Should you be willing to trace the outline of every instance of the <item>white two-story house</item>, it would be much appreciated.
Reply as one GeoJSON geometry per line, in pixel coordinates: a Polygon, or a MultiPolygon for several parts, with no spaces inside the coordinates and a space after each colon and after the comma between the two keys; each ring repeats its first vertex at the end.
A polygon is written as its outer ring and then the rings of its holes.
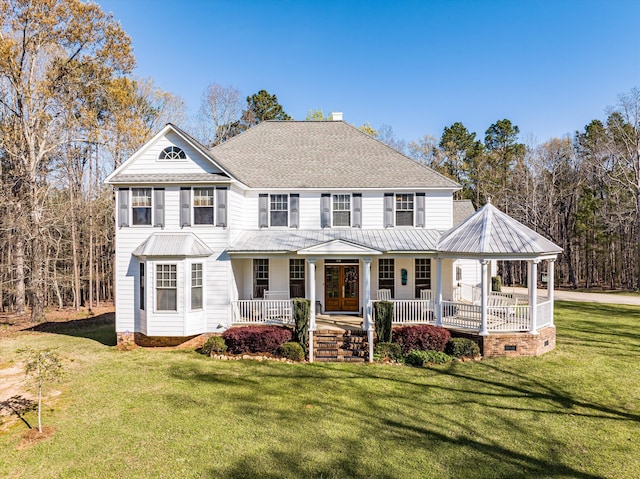
{"type": "Polygon", "coordinates": [[[533,287],[526,302],[492,304],[488,284],[491,259],[519,259],[531,262],[533,279],[540,260],[553,260],[561,249],[488,205],[475,214],[469,202],[454,202],[453,195],[460,185],[401,154],[345,122],[339,113],[330,121],[264,122],[210,150],[170,123],[105,180],[116,189],[116,329],[119,341],[134,340],[141,344],[154,344],[223,331],[233,325],[258,322],[291,321],[290,298],[303,297],[311,300],[313,331],[317,314],[352,314],[362,316],[365,329],[371,330],[371,302],[389,298],[396,303],[396,323],[429,322],[474,330],[483,336],[505,332],[537,335],[544,327],[553,328],[552,287],[544,323],[535,323],[538,301],[533,287]],[[496,329],[491,325],[492,308],[504,308],[505,324],[496,329]],[[511,241],[503,241],[508,236],[528,234],[536,249],[511,241]],[[467,236],[483,241],[465,241],[467,236]]]}

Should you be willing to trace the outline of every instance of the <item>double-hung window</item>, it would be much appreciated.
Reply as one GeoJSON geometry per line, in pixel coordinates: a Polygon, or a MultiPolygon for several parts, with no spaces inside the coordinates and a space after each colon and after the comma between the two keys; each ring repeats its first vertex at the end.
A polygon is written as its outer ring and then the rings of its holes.
{"type": "Polygon", "coordinates": [[[288,194],[271,194],[270,197],[270,226],[288,226],[288,194]]]}
{"type": "Polygon", "coordinates": [[[296,258],[289,260],[290,278],[290,298],[305,298],[305,260],[296,258]]]}
{"type": "Polygon", "coordinates": [[[431,260],[428,258],[415,258],[415,298],[421,298],[421,290],[426,289],[431,289],[431,260]]]}
{"type": "Polygon", "coordinates": [[[392,299],[395,295],[394,286],[395,285],[394,276],[395,264],[394,259],[386,259],[380,258],[378,261],[378,289],[388,289],[391,291],[391,295],[392,299]]]}
{"type": "Polygon", "coordinates": [[[333,217],[333,226],[351,226],[351,195],[347,194],[333,194],[333,205],[332,209],[333,217]]]}
{"type": "Polygon", "coordinates": [[[202,309],[203,305],[203,267],[202,263],[195,263],[191,265],[191,310],[197,310],[202,309]]]}
{"type": "Polygon", "coordinates": [[[132,188],[132,225],[151,225],[152,217],[152,202],[151,198],[152,192],[151,188],[132,188]]]}
{"type": "Polygon", "coordinates": [[[253,259],[254,279],[254,289],[253,298],[264,298],[264,291],[268,290],[269,284],[269,259],[253,259]]]}
{"type": "Polygon", "coordinates": [[[156,267],[156,309],[159,311],[177,311],[177,266],[174,264],[158,264],[156,267]]]}
{"type": "Polygon", "coordinates": [[[214,225],[214,188],[209,187],[207,188],[193,188],[193,209],[194,225],[214,225]]]}
{"type": "Polygon", "coordinates": [[[396,226],[414,226],[414,195],[402,193],[403,194],[396,194],[396,206],[395,210],[396,222],[396,226]]]}

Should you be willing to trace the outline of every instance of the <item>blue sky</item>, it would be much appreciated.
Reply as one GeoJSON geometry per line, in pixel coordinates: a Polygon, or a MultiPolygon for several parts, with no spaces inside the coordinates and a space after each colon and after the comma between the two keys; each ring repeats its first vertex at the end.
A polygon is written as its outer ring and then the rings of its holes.
{"type": "Polygon", "coordinates": [[[137,63],[136,76],[153,78],[158,86],[184,98],[191,114],[197,111],[203,91],[210,82],[234,86],[244,97],[263,89],[277,95],[286,112],[296,119],[304,119],[310,109],[343,112],[345,121],[358,126],[367,121],[373,126],[390,125],[398,137],[408,142],[429,134],[440,137],[443,128],[459,120],[483,140],[485,130],[498,119],[507,118],[520,127],[521,140],[540,143],[579,130],[594,118],[605,118],[605,108],[615,104],[618,95],[640,85],[640,0],[402,1],[297,0],[241,1],[97,0],[104,10],[112,13],[132,39],[137,63]]]}

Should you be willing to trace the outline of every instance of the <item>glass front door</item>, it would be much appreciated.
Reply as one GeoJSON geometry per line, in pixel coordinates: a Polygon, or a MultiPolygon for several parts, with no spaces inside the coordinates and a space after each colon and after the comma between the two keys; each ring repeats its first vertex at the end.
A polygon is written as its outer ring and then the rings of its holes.
{"type": "Polygon", "coordinates": [[[325,310],[330,311],[342,311],[355,312],[359,311],[359,265],[352,265],[330,264],[325,266],[325,310]]]}

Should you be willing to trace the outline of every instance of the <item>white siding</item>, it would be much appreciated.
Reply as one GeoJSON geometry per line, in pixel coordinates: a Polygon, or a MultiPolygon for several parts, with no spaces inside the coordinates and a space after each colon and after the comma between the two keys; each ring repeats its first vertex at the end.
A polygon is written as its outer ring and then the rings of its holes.
{"type": "Polygon", "coordinates": [[[450,229],[453,225],[453,202],[451,192],[427,192],[425,199],[426,221],[426,228],[431,229],[450,229]]]}
{"type": "Polygon", "coordinates": [[[221,171],[217,168],[212,163],[174,133],[170,132],[162,138],[150,145],[132,162],[125,167],[124,171],[127,174],[150,174],[173,173],[220,173],[221,171]],[[158,157],[162,150],[169,146],[176,146],[184,150],[187,160],[159,160],[158,157]]]}
{"type": "Polygon", "coordinates": [[[380,229],[384,228],[384,208],[383,204],[384,192],[367,192],[362,194],[362,229],[380,229]]]}
{"type": "Polygon", "coordinates": [[[321,228],[321,196],[320,192],[302,192],[300,195],[300,222],[299,229],[317,229],[321,228]]]}

